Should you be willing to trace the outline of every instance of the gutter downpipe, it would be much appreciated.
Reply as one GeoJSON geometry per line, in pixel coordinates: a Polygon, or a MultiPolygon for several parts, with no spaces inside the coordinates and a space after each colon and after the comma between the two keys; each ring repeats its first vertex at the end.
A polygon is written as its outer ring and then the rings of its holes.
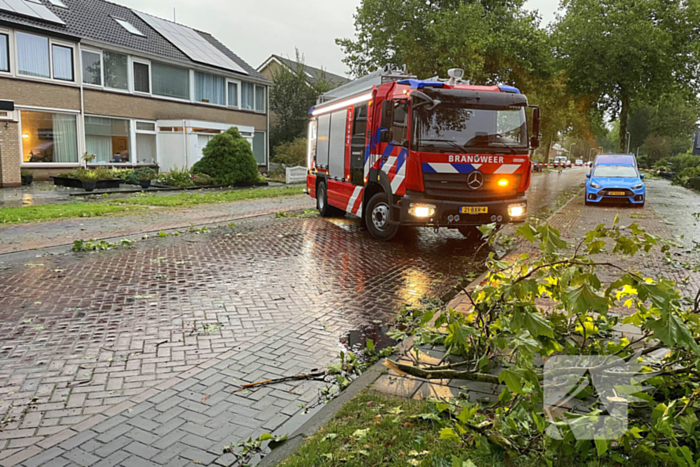
{"type": "Polygon", "coordinates": [[[183,119],[183,130],[184,146],[185,164],[185,168],[189,170],[189,163],[188,148],[187,135],[186,120],[183,119]]]}
{"type": "MultiPolygon", "coordinates": [[[[86,145],[85,126],[85,118],[84,95],[84,85],[82,79],[82,70],[83,70],[81,42],[78,42],[79,72],[78,71],[80,86],[80,110],[81,128],[80,132],[81,136],[79,143],[79,149],[82,145],[83,152],[86,153],[87,151],[86,145]]],[[[87,161],[83,161],[86,169],[87,167],[87,161]]],[[[80,156],[81,150],[78,155],[80,161],[82,160],[80,156]]]]}

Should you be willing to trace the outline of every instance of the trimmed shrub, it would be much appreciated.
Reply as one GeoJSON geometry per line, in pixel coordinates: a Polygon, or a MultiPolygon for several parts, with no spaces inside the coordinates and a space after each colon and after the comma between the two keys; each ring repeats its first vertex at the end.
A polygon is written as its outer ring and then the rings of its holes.
{"type": "Polygon", "coordinates": [[[185,188],[194,186],[194,183],[192,179],[191,172],[186,168],[179,169],[176,165],[172,170],[165,172],[159,174],[157,179],[163,185],[181,188],[185,188]]]}
{"type": "Polygon", "coordinates": [[[285,165],[285,166],[290,167],[300,166],[305,167],[307,163],[308,141],[304,138],[298,138],[293,141],[281,144],[275,148],[275,154],[273,162],[285,165]]]}
{"type": "Polygon", "coordinates": [[[198,186],[212,186],[216,184],[216,182],[213,178],[208,175],[204,174],[194,174],[193,176],[192,174],[192,179],[195,185],[198,186]]]}
{"type": "Polygon", "coordinates": [[[223,133],[215,136],[203,150],[203,158],[193,166],[192,173],[209,175],[220,185],[234,185],[240,183],[253,183],[261,180],[255,158],[250,143],[240,135],[238,129],[232,128],[223,133]]]}

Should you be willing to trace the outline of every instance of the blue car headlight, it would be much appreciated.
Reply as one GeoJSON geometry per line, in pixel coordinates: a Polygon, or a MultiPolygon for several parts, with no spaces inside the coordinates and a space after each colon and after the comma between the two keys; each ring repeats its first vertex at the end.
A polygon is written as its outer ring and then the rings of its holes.
{"type": "Polygon", "coordinates": [[[601,189],[602,187],[602,186],[594,182],[591,182],[590,185],[591,188],[597,189],[601,189]]]}
{"type": "Polygon", "coordinates": [[[632,187],[633,190],[638,190],[643,188],[644,186],[645,185],[641,183],[632,187]]]}

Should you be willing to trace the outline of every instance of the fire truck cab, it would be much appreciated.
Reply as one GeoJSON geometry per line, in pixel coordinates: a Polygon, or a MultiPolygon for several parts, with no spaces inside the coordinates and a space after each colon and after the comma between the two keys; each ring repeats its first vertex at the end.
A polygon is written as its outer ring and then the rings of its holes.
{"type": "Polygon", "coordinates": [[[527,211],[526,193],[531,179],[529,150],[539,147],[539,108],[533,110],[533,136],[529,139],[526,112],[528,101],[517,89],[509,86],[477,86],[459,83],[463,70],[450,70],[450,80],[421,80],[388,67],[373,74],[340,87],[320,97],[317,105],[310,110],[307,191],[317,202],[317,207],[322,216],[350,214],[360,217],[369,231],[376,239],[391,240],[401,226],[422,226],[457,229],[467,237],[477,237],[477,226],[493,223],[501,224],[523,221],[527,211]]]}

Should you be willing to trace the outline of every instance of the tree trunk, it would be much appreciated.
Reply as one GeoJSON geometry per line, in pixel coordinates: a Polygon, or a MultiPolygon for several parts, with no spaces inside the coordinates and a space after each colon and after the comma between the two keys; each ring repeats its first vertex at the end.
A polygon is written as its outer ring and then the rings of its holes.
{"type": "Polygon", "coordinates": [[[549,163],[550,154],[552,143],[552,138],[549,138],[546,146],[546,150],[544,160],[544,162],[547,166],[549,163]]]}
{"type": "Polygon", "coordinates": [[[620,127],[619,139],[620,147],[620,153],[625,154],[627,153],[628,138],[627,134],[628,130],[628,122],[630,106],[630,98],[623,93],[621,100],[620,127]]]}

